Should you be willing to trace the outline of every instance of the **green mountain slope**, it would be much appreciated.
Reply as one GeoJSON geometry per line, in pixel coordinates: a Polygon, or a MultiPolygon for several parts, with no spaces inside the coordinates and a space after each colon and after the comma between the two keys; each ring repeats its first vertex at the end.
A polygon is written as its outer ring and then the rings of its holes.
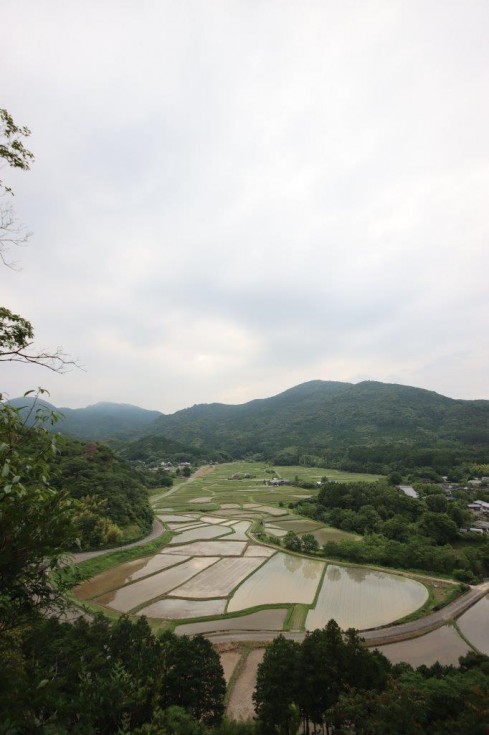
{"type": "Polygon", "coordinates": [[[467,401],[450,399],[434,392],[406,386],[368,381],[357,384],[310,381],[270,398],[235,406],[219,404],[200,405],[160,417],[151,425],[150,432],[171,438],[187,445],[217,447],[236,457],[258,452],[270,455],[290,447],[298,447],[310,453],[320,453],[326,449],[356,446],[375,446],[395,443],[424,446],[443,445],[462,445],[489,448],[489,401],[467,401]]]}
{"type": "Polygon", "coordinates": [[[260,456],[278,463],[294,464],[300,461],[319,461],[345,469],[380,472],[390,467],[436,466],[442,469],[452,467],[464,461],[486,461],[489,450],[489,400],[455,400],[431,391],[401,385],[367,381],[356,384],[315,380],[299,385],[270,398],[254,400],[241,405],[201,404],[167,415],[122,404],[101,403],[82,409],[61,409],[65,418],[56,425],[56,430],[69,435],[108,441],[128,460],[187,459],[193,461],[260,456]]]}
{"type": "Polygon", "coordinates": [[[22,415],[33,420],[35,411],[39,408],[57,412],[61,416],[55,427],[55,430],[67,435],[79,438],[102,440],[110,438],[115,439],[130,440],[139,435],[145,430],[157,419],[163,416],[162,412],[144,409],[128,404],[101,402],[81,409],[57,408],[43,399],[35,399],[31,397],[23,397],[8,401],[12,405],[22,409],[22,415]]]}

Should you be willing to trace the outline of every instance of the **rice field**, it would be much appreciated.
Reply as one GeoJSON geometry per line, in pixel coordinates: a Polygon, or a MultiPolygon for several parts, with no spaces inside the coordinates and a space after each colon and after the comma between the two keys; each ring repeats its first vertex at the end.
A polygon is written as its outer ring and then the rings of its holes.
{"type": "Polygon", "coordinates": [[[224,528],[212,525],[207,525],[185,531],[177,535],[170,541],[170,545],[177,544],[183,544],[192,541],[217,538],[229,534],[233,532],[228,527],[224,528]]]}
{"type": "Polygon", "coordinates": [[[315,607],[309,611],[306,620],[306,629],[311,630],[324,627],[330,619],[334,619],[343,630],[352,627],[362,630],[381,626],[408,615],[421,607],[428,599],[428,589],[420,583],[402,576],[359,568],[342,567],[331,564],[327,568],[323,583],[315,607]]]}
{"type": "Polygon", "coordinates": [[[228,540],[230,541],[197,541],[182,545],[177,545],[167,548],[165,554],[187,554],[191,556],[242,556],[247,543],[243,541],[228,540]]]}
{"type": "Polygon", "coordinates": [[[198,600],[174,598],[165,598],[152,603],[140,610],[137,614],[157,619],[182,619],[198,617],[215,616],[221,615],[225,612],[226,600],[222,599],[198,600]]]}
{"type": "Polygon", "coordinates": [[[178,525],[191,522],[195,522],[198,516],[196,515],[188,515],[166,514],[161,514],[157,516],[162,522],[167,523],[174,523],[178,525]]]}
{"type": "Polygon", "coordinates": [[[313,490],[302,492],[295,486],[283,486],[273,487],[268,484],[274,476],[292,481],[297,477],[301,480],[316,482],[325,476],[338,482],[343,482],[356,480],[375,481],[380,476],[340,472],[324,468],[269,466],[260,463],[234,462],[214,466],[210,472],[195,478],[191,482],[183,483],[170,495],[162,494],[159,499],[155,499],[155,509],[160,513],[164,507],[166,512],[177,511],[194,511],[198,505],[215,505],[217,510],[238,511],[253,507],[260,507],[260,514],[269,513],[274,516],[286,516],[287,512],[286,508],[278,508],[278,502],[282,501],[285,506],[301,497],[314,495],[317,491],[313,490]],[[234,475],[241,479],[232,479],[234,475]]]}
{"type": "Polygon", "coordinates": [[[240,521],[236,523],[233,523],[231,527],[233,531],[233,539],[241,541],[248,541],[247,531],[248,531],[251,525],[251,521],[240,521]]]}
{"type": "Polygon", "coordinates": [[[432,666],[437,660],[443,665],[458,665],[458,658],[467,654],[470,649],[463,639],[459,636],[454,627],[446,625],[420,637],[377,647],[379,651],[383,654],[394,664],[404,661],[415,667],[422,665],[432,666]]]}
{"type": "Polygon", "coordinates": [[[190,559],[190,555],[177,555],[170,557],[160,554],[158,554],[151,558],[128,562],[105,572],[79,585],[75,589],[75,593],[78,598],[83,600],[87,600],[123,586],[145,576],[149,576],[155,572],[181,563],[190,559]]]}
{"type": "Polygon", "coordinates": [[[263,546],[256,544],[248,544],[243,556],[269,557],[276,553],[276,550],[269,547],[263,546]]]}
{"type": "Polygon", "coordinates": [[[211,524],[221,524],[226,521],[226,518],[222,518],[214,516],[202,516],[200,520],[201,520],[202,523],[211,524]]]}
{"type": "Polygon", "coordinates": [[[205,569],[209,566],[219,561],[218,557],[197,557],[188,560],[159,573],[152,575],[134,583],[123,587],[96,598],[96,602],[123,613],[128,612],[151,599],[161,596],[178,586],[205,569]]]}
{"type": "Polygon", "coordinates": [[[489,656],[489,598],[487,595],[470,608],[457,620],[457,624],[461,632],[470,643],[481,653],[489,656]]]}
{"type": "Polygon", "coordinates": [[[323,562],[298,557],[279,552],[272,557],[239,587],[231,598],[227,607],[228,612],[234,612],[246,609],[250,607],[280,603],[297,603],[312,604],[325,566],[323,562]]]}
{"type": "Polygon", "coordinates": [[[283,520],[275,520],[273,525],[286,531],[292,531],[296,533],[309,533],[321,527],[321,523],[312,520],[294,518],[290,520],[285,519],[283,520]]]}
{"type": "Polygon", "coordinates": [[[224,618],[220,620],[213,620],[187,624],[178,626],[175,630],[176,634],[187,635],[195,635],[201,633],[208,633],[220,631],[261,631],[265,630],[276,631],[282,631],[287,613],[287,609],[283,608],[271,608],[273,609],[263,610],[253,613],[232,618],[224,618]]]}
{"type": "Polygon", "coordinates": [[[249,557],[245,558],[226,558],[219,561],[210,568],[190,580],[170,593],[172,596],[198,598],[227,597],[230,593],[242,580],[250,575],[257,567],[263,563],[263,559],[256,557],[249,557]]]}
{"type": "Polygon", "coordinates": [[[224,652],[220,653],[220,658],[221,664],[223,668],[224,677],[227,685],[228,684],[235,669],[237,665],[240,660],[242,655],[240,650],[229,650],[224,652]]]}
{"type": "Polygon", "coordinates": [[[332,527],[322,527],[311,532],[314,537],[318,542],[320,546],[322,546],[329,541],[338,542],[346,538],[353,540],[361,540],[362,536],[332,527]]]}
{"type": "MultiPolygon", "coordinates": [[[[353,626],[363,628],[391,622],[422,605],[428,593],[422,585],[395,575],[329,565],[324,561],[293,555],[256,542],[251,535],[252,525],[260,520],[269,534],[284,535],[289,529],[301,534],[311,531],[320,542],[335,536],[358,538],[354,535],[324,527],[320,523],[292,514],[286,505],[301,496],[293,486],[272,487],[268,483],[272,477],[311,479],[334,475],[338,481],[353,479],[352,473],[338,473],[320,468],[272,468],[256,463],[233,463],[221,465],[171,490],[155,494],[153,501],[157,515],[174,535],[166,547],[151,557],[127,563],[103,573],[79,586],[76,591],[79,597],[119,612],[145,615],[154,620],[180,621],[181,632],[217,630],[282,630],[287,613],[294,604],[306,606],[296,626],[302,625],[307,609],[306,628],[321,627],[333,616],[342,627],[353,626]],[[226,616],[230,613],[242,611],[246,613],[233,619],[226,616]],[[181,624],[202,617],[210,620],[181,624]],[[263,608],[247,613],[250,608],[263,608]],[[236,474],[242,479],[231,479],[236,474]]],[[[376,476],[358,476],[355,478],[375,480],[376,476]]]]}
{"type": "Polygon", "coordinates": [[[258,648],[250,651],[245,660],[240,675],[231,692],[228,703],[227,710],[227,715],[232,719],[239,721],[248,721],[253,719],[255,715],[255,711],[252,696],[255,686],[258,666],[262,662],[265,652],[265,648],[258,648]]]}

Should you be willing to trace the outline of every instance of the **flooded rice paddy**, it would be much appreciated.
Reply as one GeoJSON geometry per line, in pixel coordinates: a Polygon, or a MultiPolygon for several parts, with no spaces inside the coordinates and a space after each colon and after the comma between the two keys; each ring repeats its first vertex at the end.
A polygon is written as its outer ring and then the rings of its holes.
{"type": "Polygon", "coordinates": [[[246,541],[228,540],[230,541],[197,541],[179,546],[176,545],[167,549],[165,553],[169,555],[172,554],[187,554],[191,556],[241,556],[246,546],[246,541]]]}
{"type": "Polygon", "coordinates": [[[416,638],[378,647],[376,648],[394,664],[404,661],[415,667],[425,664],[431,667],[437,660],[443,665],[457,665],[459,657],[465,655],[470,649],[463,639],[459,636],[454,626],[444,626],[424,635],[416,638]]]}
{"type": "Polygon", "coordinates": [[[480,600],[472,607],[467,610],[457,621],[458,626],[461,632],[470,643],[481,653],[489,656],[489,597],[487,596],[480,600]]]}
{"type": "Polygon", "coordinates": [[[220,524],[226,521],[226,518],[222,518],[214,516],[202,516],[201,519],[202,522],[208,524],[220,524]]]}
{"type": "Polygon", "coordinates": [[[225,618],[221,620],[214,620],[187,624],[178,626],[175,630],[176,634],[187,635],[195,635],[201,633],[207,633],[221,631],[279,631],[283,630],[284,621],[287,613],[287,609],[274,608],[267,610],[263,610],[253,613],[232,618],[225,618]]]}
{"type": "Polygon", "coordinates": [[[310,630],[323,627],[333,617],[342,629],[353,627],[361,630],[381,626],[412,613],[424,604],[428,598],[428,591],[425,586],[405,577],[360,568],[342,567],[330,564],[327,568],[323,584],[314,609],[308,612],[305,629],[310,630]]]}
{"type": "MultiPolygon", "coordinates": [[[[170,530],[179,532],[185,530],[197,528],[205,525],[199,522],[187,523],[183,524],[170,522],[165,522],[165,524],[170,530]]],[[[160,518],[161,521],[161,517],[160,518]]]]}
{"type": "Polygon", "coordinates": [[[182,524],[190,522],[195,522],[198,517],[196,514],[188,515],[166,514],[161,514],[157,517],[165,523],[171,523],[182,524]]]}
{"type": "Polygon", "coordinates": [[[244,552],[244,556],[270,557],[277,551],[271,547],[261,546],[257,544],[249,544],[244,552]]]}
{"type": "Polygon", "coordinates": [[[176,555],[171,557],[160,554],[155,555],[157,556],[140,560],[128,562],[101,574],[80,585],[75,589],[75,593],[79,599],[86,600],[130,583],[138,579],[152,574],[157,571],[179,564],[189,559],[191,555],[176,555]]]}
{"type": "Polygon", "coordinates": [[[269,521],[265,526],[268,532],[284,535],[289,528],[303,533],[318,525],[314,522],[289,515],[286,509],[250,502],[237,507],[220,507],[216,513],[167,511],[160,516],[174,535],[165,548],[152,557],[123,564],[84,583],[77,588],[78,597],[109,607],[121,613],[132,612],[155,619],[182,621],[200,617],[217,618],[225,613],[246,611],[250,608],[284,605],[281,609],[265,609],[231,619],[211,620],[179,627],[184,632],[227,630],[282,630],[289,606],[299,603],[310,607],[306,620],[306,629],[323,627],[332,616],[343,629],[351,626],[363,629],[392,622],[420,607],[427,598],[427,591],[421,584],[400,576],[327,564],[323,561],[296,556],[255,542],[249,536],[253,515],[269,521]]]}
{"type": "Polygon", "coordinates": [[[226,599],[196,600],[172,598],[166,598],[157,601],[141,609],[137,615],[145,615],[150,618],[163,619],[184,619],[188,618],[223,615],[227,603],[226,599]]]}
{"type": "Polygon", "coordinates": [[[162,572],[152,575],[134,583],[118,589],[96,598],[96,602],[110,607],[123,613],[127,612],[149,600],[163,595],[213,564],[219,561],[218,557],[196,557],[162,572]]]}
{"type": "MultiPolygon", "coordinates": [[[[199,478],[172,491],[172,495],[161,497],[156,512],[178,518],[165,521],[167,527],[176,533],[171,545],[164,549],[162,556],[178,558],[180,564],[192,558],[214,559],[214,563],[179,584],[187,588],[206,580],[213,587],[212,598],[182,598],[176,587],[161,595],[148,589],[146,602],[137,606],[138,614],[157,619],[177,621],[177,633],[214,633],[243,630],[284,630],[306,618],[308,628],[326,622],[333,613],[343,626],[371,627],[380,621],[388,623],[420,606],[427,597],[421,585],[411,600],[406,596],[406,579],[386,573],[379,590],[379,578],[366,577],[370,570],[327,565],[326,561],[311,561],[322,569],[310,579],[305,578],[302,558],[280,553],[272,546],[261,545],[248,536],[250,521],[261,520],[276,531],[312,532],[320,544],[345,538],[357,540],[360,536],[317,524],[287,511],[289,502],[316,494],[315,490],[306,493],[295,487],[272,488],[263,483],[271,478],[271,470],[257,465],[251,469],[253,477],[239,482],[228,480],[234,472],[248,472],[249,465],[241,467],[218,465],[209,477],[199,478]],[[208,574],[217,568],[216,561],[254,559],[262,564],[224,596],[216,597],[219,591],[208,574]],[[289,609],[296,599],[306,599],[309,610],[303,608],[289,609]],[[279,569],[286,556],[297,569],[279,569]],[[278,598],[284,599],[279,608],[266,608],[278,598]],[[183,536],[182,532],[196,530],[199,537],[183,536]],[[264,605],[264,609],[252,612],[246,609],[254,605],[264,605]],[[233,618],[226,616],[234,609],[244,613],[233,618]],[[213,531],[227,531],[228,535],[216,536],[213,531]],[[246,522],[248,530],[235,524],[239,521],[246,522]],[[197,617],[209,619],[181,624],[197,617]],[[213,528],[209,535],[202,534],[203,528],[213,528]],[[266,579],[262,576],[265,568],[272,574],[266,579]],[[332,586],[338,599],[332,600],[332,586]],[[285,507],[277,507],[278,501],[282,501],[285,507]]],[[[414,664],[453,663],[468,650],[468,645],[458,633],[457,626],[445,626],[421,637],[379,648],[393,661],[407,660],[414,664]]],[[[228,714],[245,718],[254,714],[250,695],[255,686],[256,668],[264,650],[249,653],[246,647],[240,651],[226,650],[222,655],[228,679],[241,658],[240,671],[230,695],[228,714]]],[[[486,599],[457,620],[463,635],[476,647],[487,652],[489,627],[486,599]]],[[[334,471],[299,468],[277,468],[280,476],[290,479],[299,474],[301,478],[313,481],[325,475],[337,478],[334,471]]],[[[98,597],[122,584],[132,572],[145,574],[145,569],[136,565],[107,582],[97,584],[98,597]]],[[[344,475],[338,480],[377,479],[344,475]]],[[[84,590],[84,596],[93,598],[95,591],[84,590]]],[[[127,589],[140,581],[133,578],[127,589]]]]}
{"type": "Polygon", "coordinates": [[[228,526],[223,528],[219,526],[209,525],[201,527],[185,531],[177,535],[170,541],[170,545],[185,543],[191,541],[216,538],[232,533],[228,526]]]}
{"type": "Polygon", "coordinates": [[[263,563],[262,558],[247,557],[249,558],[226,558],[219,561],[209,569],[190,580],[170,593],[173,596],[197,598],[227,597],[237,585],[263,563]]]}
{"type": "Polygon", "coordinates": [[[233,531],[233,539],[243,541],[248,541],[247,531],[248,531],[251,525],[251,521],[238,521],[237,523],[233,523],[231,527],[232,527],[233,531]]]}
{"type": "Polygon", "coordinates": [[[313,602],[324,567],[323,562],[301,558],[278,552],[261,567],[239,587],[231,599],[228,606],[228,612],[233,612],[260,605],[266,605],[278,603],[300,603],[309,604],[313,602]]]}

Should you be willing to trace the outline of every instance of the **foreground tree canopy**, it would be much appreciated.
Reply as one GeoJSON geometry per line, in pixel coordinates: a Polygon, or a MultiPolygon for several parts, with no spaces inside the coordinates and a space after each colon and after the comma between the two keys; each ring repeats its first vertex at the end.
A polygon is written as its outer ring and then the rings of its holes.
{"type": "Polygon", "coordinates": [[[193,639],[177,637],[169,633],[155,637],[144,617],[134,623],[123,617],[113,624],[101,616],[90,622],[81,619],[72,624],[60,623],[53,619],[41,621],[26,627],[15,635],[0,636],[0,653],[3,665],[0,669],[0,733],[48,733],[81,735],[126,733],[147,732],[144,726],[155,725],[153,732],[166,733],[177,732],[185,735],[202,731],[198,725],[213,727],[220,723],[224,710],[225,683],[219,657],[207,640],[199,636],[193,639]],[[172,722],[179,727],[175,730],[166,728],[172,722]],[[168,714],[162,714],[170,708],[177,707],[168,714]]]}
{"type": "Polygon", "coordinates": [[[443,735],[448,732],[464,735],[486,735],[489,721],[489,658],[472,652],[460,660],[460,668],[436,664],[430,668],[424,666],[415,671],[407,664],[392,666],[386,658],[376,651],[371,652],[363,646],[357,632],[352,629],[343,634],[332,619],[325,628],[308,633],[302,644],[278,636],[267,650],[258,671],[254,698],[259,724],[258,732],[263,735],[296,735],[300,724],[304,733],[329,733],[349,735],[443,735]]]}
{"type": "Polygon", "coordinates": [[[56,448],[55,437],[46,435],[41,426],[27,429],[15,410],[3,403],[0,407],[0,632],[22,624],[37,612],[41,613],[61,603],[64,590],[69,583],[69,572],[58,568],[66,550],[74,544],[76,536],[72,502],[66,493],[58,491],[51,487],[48,480],[49,466],[56,448]],[[49,573],[58,571],[56,580],[49,573]]]}

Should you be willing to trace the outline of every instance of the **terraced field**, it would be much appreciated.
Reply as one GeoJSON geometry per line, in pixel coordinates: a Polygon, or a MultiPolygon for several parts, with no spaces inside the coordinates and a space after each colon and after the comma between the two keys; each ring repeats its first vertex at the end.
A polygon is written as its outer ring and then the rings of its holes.
{"type": "MultiPolygon", "coordinates": [[[[412,612],[423,605],[428,595],[426,588],[418,582],[394,575],[329,565],[325,561],[298,556],[261,543],[255,533],[263,528],[270,534],[283,535],[290,529],[298,533],[313,532],[326,538],[338,532],[317,522],[294,515],[288,505],[302,494],[297,487],[278,484],[279,478],[300,476],[309,481],[334,475],[337,480],[351,480],[351,474],[342,474],[321,468],[270,468],[255,464],[232,464],[209,468],[187,482],[152,497],[157,516],[173,535],[166,546],[151,557],[121,565],[95,577],[76,588],[78,597],[99,608],[146,616],[156,625],[176,627],[178,632],[241,630],[286,630],[292,628],[308,629],[324,625],[330,617],[336,617],[343,627],[355,626],[361,629],[387,623],[412,612]]],[[[357,537],[340,531],[343,536],[357,537]]]]}
{"type": "MultiPolygon", "coordinates": [[[[212,637],[248,638],[273,637],[281,631],[293,636],[303,635],[304,631],[323,625],[333,616],[343,628],[353,626],[362,629],[388,624],[418,609],[428,597],[426,586],[406,577],[363,568],[343,566],[287,553],[273,545],[260,543],[255,534],[262,522],[266,533],[279,536],[292,529],[300,534],[311,531],[320,543],[341,538],[356,539],[360,537],[294,515],[288,504],[317,492],[290,486],[273,486],[269,484],[273,476],[292,479],[298,474],[302,479],[315,482],[325,475],[338,481],[378,479],[374,476],[354,476],[320,468],[270,468],[257,464],[234,463],[210,469],[176,488],[153,495],[154,511],[173,535],[169,543],[152,555],[114,567],[85,582],[77,588],[78,597],[95,609],[146,616],[155,627],[173,628],[177,634],[206,634],[212,637]]],[[[483,598],[459,618],[456,625],[445,625],[418,638],[381,646],[380,650],[393,661],[407,660],[414,664],[435,662],[453,663],[471,647],[489,653],[489,599],[483,598]]],[[[222,661],[230,684],[228,714],[239,719],[253,716],[252,694],[258,664],[264,653],[264,648],[251,649],[247,643],[233,643],[230,649],[223,644],[222,661]]]]}

